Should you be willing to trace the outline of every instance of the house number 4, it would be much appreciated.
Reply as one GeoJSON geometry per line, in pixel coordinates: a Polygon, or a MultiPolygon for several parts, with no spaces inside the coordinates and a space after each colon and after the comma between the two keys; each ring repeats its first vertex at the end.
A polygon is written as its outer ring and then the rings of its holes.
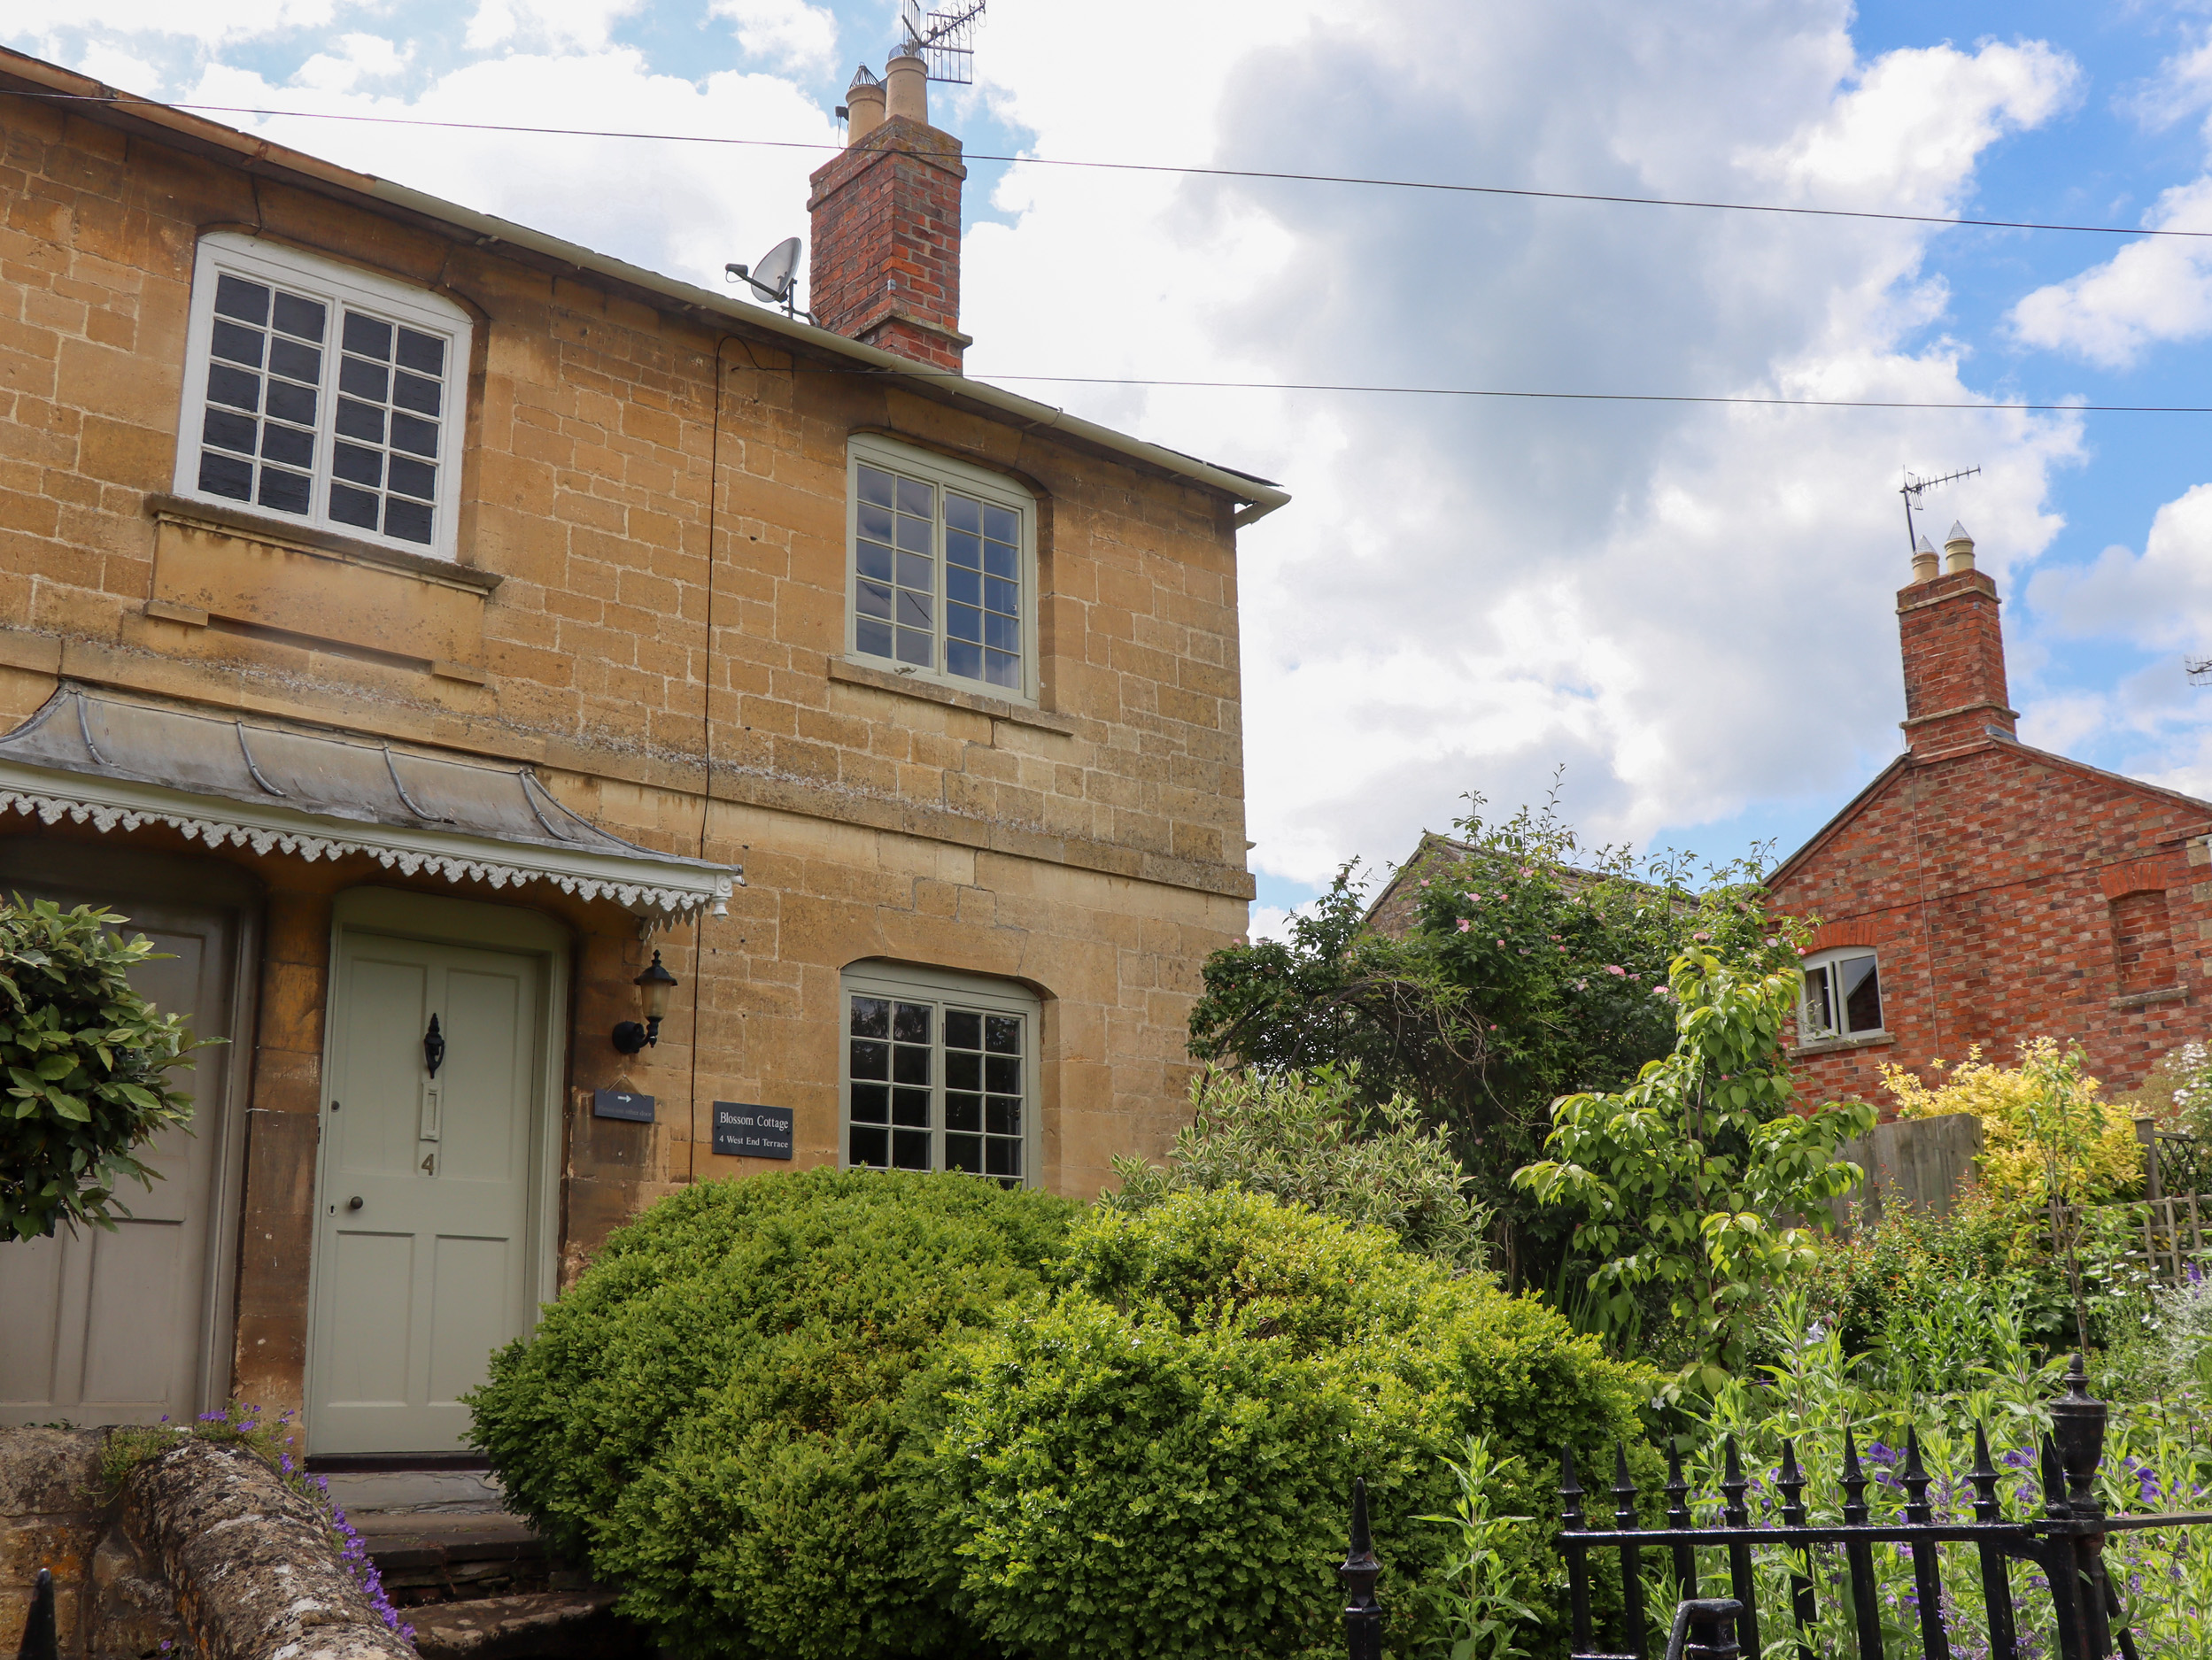
{"type": "Polygon", "coordinates": [[[434,1177],[436,1173],[435,1162],[437,1154],[434,1151],[426,1154],[420,1167],[424,1174],[434,1177]]]}

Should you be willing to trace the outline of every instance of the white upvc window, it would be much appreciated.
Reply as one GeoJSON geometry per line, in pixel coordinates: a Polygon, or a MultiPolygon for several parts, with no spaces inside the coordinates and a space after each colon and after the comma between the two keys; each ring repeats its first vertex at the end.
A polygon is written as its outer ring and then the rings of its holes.
{"type": "Polygon", "coordinates": [[[454,557],[462,397],[469,352],[470,319],[460,307],[434,293],[239,233],[220,232],[201,238],[195,267],[175,483],[177,495],[416,552],[454,557]]]}
{"type": "Polygon", "coordinates": [[[1813,954],[1803,961],[1805,982],[1799,1017],[1799,1041],[1813,1042],[1868,1035],[1883,1031],[1883,1015],[1876,953],[1868,947],[1842,947],[1813,954]]]}
{"type": "Polygon", "coordinates": [[[840,1024],[841,1163],[844,1168],[967,1171],[1016,1185],[1035,1180],[1039,1066],[1039,1001],[1017,985],[973,976],[872,962],[845,970],[840,1024]]]}
{"type": "Polygon", "coordinates": [[[1030,703],[1037,698],[1035,499],[1010,480],[886,438],[857,434],[848,444],[847,655],[854,662],[1030,703]]]}

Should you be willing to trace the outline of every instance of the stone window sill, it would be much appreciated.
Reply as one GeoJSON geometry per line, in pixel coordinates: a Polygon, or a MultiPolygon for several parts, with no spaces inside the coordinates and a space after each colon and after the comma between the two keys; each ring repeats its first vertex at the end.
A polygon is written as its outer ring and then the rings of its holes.
{"type": "Polygon", "coordinates": [[[1794,1046],[1789,1051],[1790,1058],[1795,1059],[1885,1046],[1893,1041],[1892,1036],[1884,1030],[1846,1037],[1823,1039],[1794,1046]]]}
{"type": "Polygon", "coordinates": [[[833,656],[827,659],[828,678],[834,682],[862,685],[980,714],[999,720],[1070,737],[1078,732],[1076,721],[1058,714],[855,663],[833,656]]]}
{"type": "Polygon", "coordinates": [[[450,560],[409,552],[315,528],[293,524],[248,510],[226,507],[167,494],[152,494],[147,498],[146,510],[156,519],[177,521],[235,534],[262,543],[395,571],[490,595],[504,581],[503,574],[482,570],[450,560]]]}
{"type": "Polygon", "coordinates": [[[2114,1011],[2131,1011],[2165,1003],[2185,1001],[2188,994],[2185,985],[2177,984],[2113,998],[2108,1005],[2114,1011]]]}

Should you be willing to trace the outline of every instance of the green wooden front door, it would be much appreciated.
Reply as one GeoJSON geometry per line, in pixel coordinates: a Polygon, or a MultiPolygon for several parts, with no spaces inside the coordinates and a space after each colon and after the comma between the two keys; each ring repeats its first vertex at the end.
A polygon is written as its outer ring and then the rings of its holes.
{"type": "Polygon", "coordinates": [[[342,936],[333,979],[311,1339],[309,1422],[312,1451],[321,1453],[431,1452],[460,1448],[468,1417],[460,1397],[483,1379],[490,1354],[527,1329],[532,1316],[532,1117],[544,1058],[537,1053],[546,989],[543,958],[348,931],[342,936]],[[424,1043],[434,1015],[445,1050],[433,1077],[424,1043]]]}

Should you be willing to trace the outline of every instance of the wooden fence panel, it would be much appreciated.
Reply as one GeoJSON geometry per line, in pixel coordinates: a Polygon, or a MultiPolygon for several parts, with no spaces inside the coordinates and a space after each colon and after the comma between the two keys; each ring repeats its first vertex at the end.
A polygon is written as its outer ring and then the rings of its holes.
{"type": "Polygon", "coordinates": [[[1850,1194],[1830,1203],[1838,1226],[1849,1228],[1852,1203],[1856,1202],[1868,1226],[1877,1225],[1887,1205],[1902,1202],[1933,1216],[1948,1214],[1956,1193],[1974,1180],[1974,1164],[1984,1146],[1980,1118],[1968,1113],[1927,1118],[1895,1121],[1877,1126],[1869,1135],[1845,1143],[1838,1156],[1866,1170],[1868,1179],[1850,1194]]]}

